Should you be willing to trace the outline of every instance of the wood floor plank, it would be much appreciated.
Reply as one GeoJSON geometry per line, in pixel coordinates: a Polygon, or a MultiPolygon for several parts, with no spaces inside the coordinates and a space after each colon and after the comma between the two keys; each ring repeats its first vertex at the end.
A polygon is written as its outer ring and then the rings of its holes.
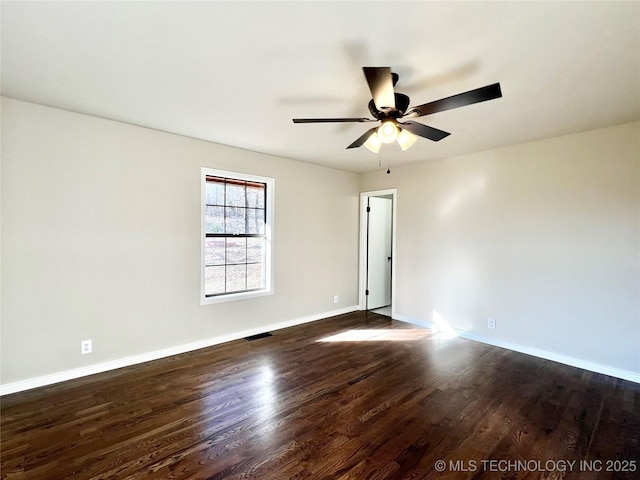
{"type": "Polygon", "coordinates": [[[370,313],[358,312],[277,331],[270,336],[249,342],[241,340],[1,398],[0,478],[4,480],[225,479],[295,480],[404,479],[640,479],[640,385],[475,342],[437,334],[370,313]],[[577,462],[572,471],[492,468],[499,462],[577,462]],[[596,472],[580,470],[579,461],[607,463],[628,469],[596,472]],[[438,459],[445,461],[442,471],[436,468],[438,459]]]}

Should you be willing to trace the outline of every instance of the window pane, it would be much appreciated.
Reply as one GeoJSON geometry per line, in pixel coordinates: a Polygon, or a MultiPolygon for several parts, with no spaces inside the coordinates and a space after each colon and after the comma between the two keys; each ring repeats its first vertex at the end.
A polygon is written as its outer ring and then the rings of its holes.
{"type": "Polygon", "coordinates": [[[245,207],[245,188],[244,184],[240,185],[229,183],[226,186],[226,206],[245,207]]]}
{"type": "Polygon", "coordinates": [[[265,190],[264,186],[257,186],[249,184],[246,189],[247,201],[247,207],[252,208],[265,208],[264,198],[265,196],[265,190]]]}
{"type": "Polygon", "coordinates": [[[224,233],[224,207],[218,207],[206,206],[205,233],[224,233]]]}
{"type": "Polygon", "coordinates": [[[265,213],[263,209],[246,209],[247,221],[247,233],[252,234],[264,234],[264,215],[265,213]]]}
{"type": "Polygon", "coordinates": [[[247,263],[260,263],[264,261],[264,255],[265,253],[264,248],[265,242],[264,238],[247,238],[247,263]]]}
{"type": "Polygon", "coordinates": [[[223,293],[225,292],[225,266],[214,266],[212,267],[205,267],[205,295],[211,295],[223,293]]]}
{"type": "Polygon", "coordinates": [[[246,265],[228,265],[226,268],[226,292],[234,292],[246,290],[246,265]]]}
{"type": "Polygon", "coordinates": [[[209,205],[224,205],[224,196],[225,192],[224,183],[214,182],[206,182],[206,198],[205,202],[209,205]]]}
{"type": "MultiPolygon", "coordinates": [[[[267,258],[271,232],[266,221],[267,215],[266,208],[272,197],[272,179],[264,179],[240,173],[236,174],[202,167],[201,171],[205,180],[203,187],[204,212],[203,273],[204,280],[203,291],[209,300],[203,298],[203,303],[215,303],[225,300],[225,295],[266,289],[271,275],[271,258],[267,258]]],[[[244,298],[232,294],[230,298],[244,298]]],[[[247,294],[248,298],[254,294],[247,294]]]]}
{"type": "Polygon", "coordinates": [[[247,289],[257,289],[265,287],[264,275],[264,264],[247,264],[247,289]]]}
{"type": "Polygon", "coordinates": [[[247,238],[226,238],[226,264],[242,264],[246,263],[247,255],[246,257],[247,242],[247,238]]]}
{"type": "Polygon", "coordinates": [[[205,265],[225,265],[225,238],[207,238],[205,241],[205,265]]]}
{"type": "Polygon", "coordinates": [[[226,214],[226,234],[245,234],[245,213],[246,209],[242,208],[227,207],[225,212],[226,214]]]}

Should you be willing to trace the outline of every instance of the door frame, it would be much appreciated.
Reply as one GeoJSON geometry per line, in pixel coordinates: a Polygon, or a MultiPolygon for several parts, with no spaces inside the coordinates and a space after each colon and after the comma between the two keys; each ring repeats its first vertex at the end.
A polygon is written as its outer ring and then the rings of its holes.
{"type": "Polygon", "coordinates": [[[391,196],[392,200],[392,254],[391,277],[391,306],[392,318],[395,317],[395,283],[396,275],[395,271],[396,261],[396,232],[397,190],[396,188],[364,192],[360,192],[360,250],[358,295],[359,301],[359,310],[366,310],[366,295],[365,295],[367,268],[367,207],[369,197],[374,197],[391,196]]]}

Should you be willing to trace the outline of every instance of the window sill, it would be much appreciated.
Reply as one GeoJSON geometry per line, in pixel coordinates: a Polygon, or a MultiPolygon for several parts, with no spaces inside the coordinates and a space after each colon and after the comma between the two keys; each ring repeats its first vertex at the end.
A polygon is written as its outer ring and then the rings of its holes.
{"type": "Polygon", "coordinates": [[[201,297],[201,306],[213,304],[223,303],[233,301],[242,300],[265,296],[273,295],[273,289],[266,289],[264,290],[259,290],[247,292],[243,292],[226,294],[216,296],[206,297],[201,297]]]}

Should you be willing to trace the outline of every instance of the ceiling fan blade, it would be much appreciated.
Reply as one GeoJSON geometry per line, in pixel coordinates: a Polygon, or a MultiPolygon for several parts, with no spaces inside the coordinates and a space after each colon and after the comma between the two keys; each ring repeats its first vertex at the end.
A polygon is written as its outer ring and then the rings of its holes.
{"type": "Polygon", "coordinates": [[[450,135],[450,133],[431,127],[422,124],[417,122],[408,121],[402,123],[398,122],[401,128],[406,130],[416,135],[429,139],[433,141],[439,141],[446,137],[450,135]]]}
{"type": "Polygon", "coordinates": [[[395,98],[393,86],[393,79],[390,67],[362,67],[376,107],[379,111],[396,110],[395,98]]]}
{"type": "Polygon", "coordinates": [[[502,97],[501,87],[499,83],[498,83],[476,89],[452,96],[418,106],[410,108],[406,115],[410,117],[417,117],[452,109],[502,97]]]}
{"type": "Polygon", "coordinates": [[[362,146],[369,138],[369,137],[375,133],[378,127],[373,127],[375,128],[370,129],[366,132],[360,137],[346,148],[348,149],[355,148],[362,146]]]}
{"type": "Polygon", "coordinates": [[[367,122],[373,122],[378,121],[374,119],[362,118],[294,118],[292,123],[324,123],[347,122],[358,122],[362,123],[367,122]]]}

